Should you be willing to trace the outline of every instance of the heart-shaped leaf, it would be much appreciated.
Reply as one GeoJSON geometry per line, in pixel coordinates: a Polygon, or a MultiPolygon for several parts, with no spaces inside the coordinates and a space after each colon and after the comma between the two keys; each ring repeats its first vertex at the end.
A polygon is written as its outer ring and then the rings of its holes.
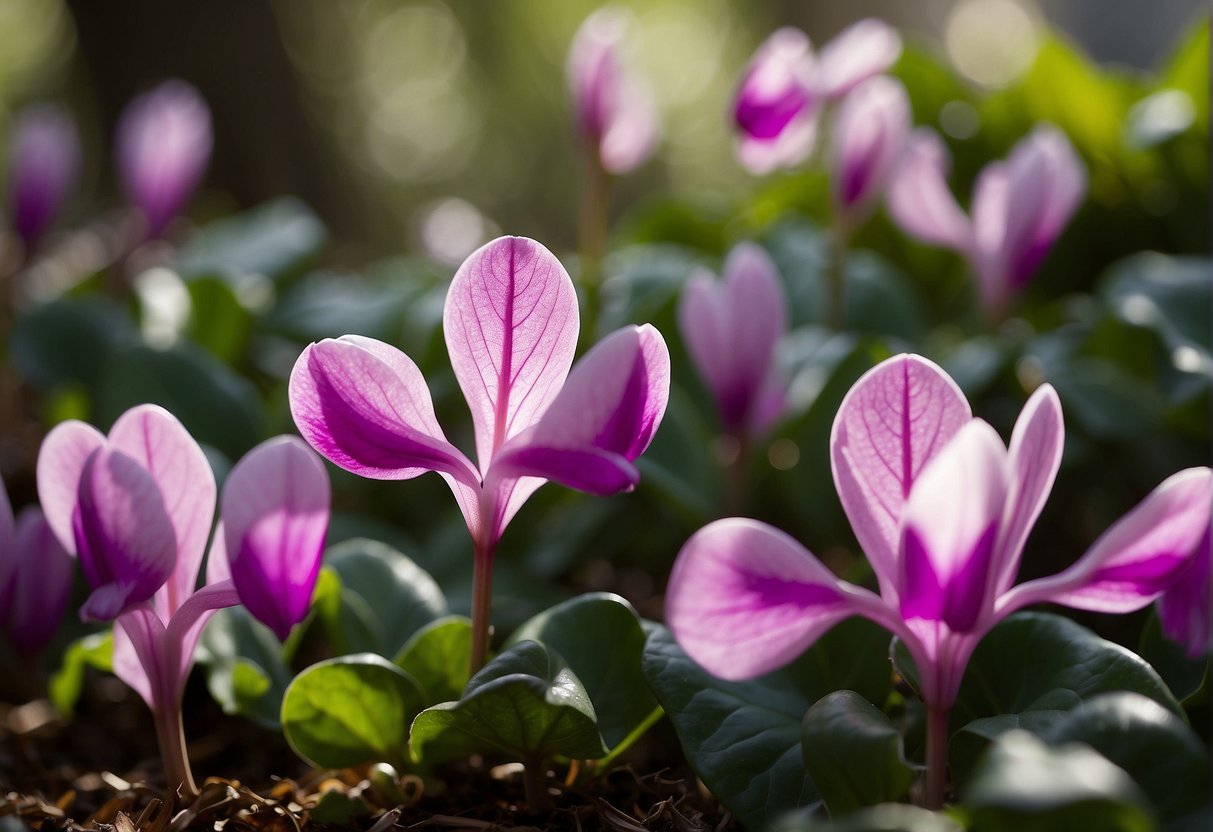
{"type": "Polygon", "coordinates": [[[807,772],[833,818],[863,807],[897,801],[906,794],[917,775],[916,768],[906,761],[901,734],[884,713],[854,691],[842,690],[827,695],[814,704],[805,715],[802,727],[803,756],[807,772]]]}
{"type": "Polygon", "coordinates": [[[892,687],[887,654],[888,634],[866,620],[854,619],[836,626],[789,667],[745,682],[727,682],[709,675],[685,654],[665,627],[654,627],[645,645],[644,673],[657,699],[671,719],[689,763],[702,780],[748,829],[763,829],[782,813],[819,799],[806,773],[801,750],[801,723],[809,707],[828,692],[849,688],[869,701],[884,702],[892,687]]]}
{"type": "Polygon", "coordinates": [[[181,250],[178,265],[179,272],[186,278],[209,274],[219,274],[235,281],[250,275],[259,275],[276,281],[289,276],[318,252],[326,241],[327,233],[325,227],[309,207],[294,197],[281,197],[244,212],[217,220],[209,224],[181,250]]]}
{"type": "Polygon", "coordinates": [[[541,613],[523,624],[510,638],[507,646],[529,640],[541,643],[562,656],[584,687],[592,702],[604,741],[612,748],[626,738],[657,706],[645,680],[642,665],[645,635],[636,612],[625,599],[609,593],[592,593],[573,598],[541,613]]]}
{"type": "Polygon", "coordinates": [[[461,696],[469,678],[472,629],[470,619],[460,616],[449,616],[435,620],[413,634],[393,662],[412,676],[421,685],[427,706],[457,699],[461,696]]]}
{"type": "Polygon", "coordinates": [[[593,705],[583,686],[561,657],[541,644],[528,640],[509,648],[489,663],[469,681],[461,700],[444,703],[421,712],[413,722],[410,743],[414,759],[426,765],[479,753],[494,753],[531,765],[557,754],[580,759],[601,758],[607,751],[598,729],[593,705]]]}
{"type": "Polygon", "coordinates": [[[300,757],[316,767],[337,768],[378,761],[402,765],[407,761],[408,725],[423,706],[423,693],[414,679],[387,660],[372,654],[358,654],[323,661],[306,669],[293,680],[287,689],[282,703],[281,722],[288,743],[300,757]]]}

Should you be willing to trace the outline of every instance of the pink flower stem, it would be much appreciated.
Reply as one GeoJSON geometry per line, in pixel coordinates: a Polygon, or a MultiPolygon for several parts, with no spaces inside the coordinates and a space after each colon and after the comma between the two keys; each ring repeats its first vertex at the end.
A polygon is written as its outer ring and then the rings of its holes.
{"type": "Polygon", "coordinates": [[[181,708],[179,702],[178,705],[152,711],[168,790],[187,798],[195,798],[198,793],[192,775],[185,745],[183,721],[181,708]]]}
{"type": "Polygon", "coordinates": [[[944,806],[947,784],[947,752],[949,708],[927,704],[926,742],[926,769],[923,802],[924,807],[931,810],[938,810],[944,806]]]}
{"type": "Polygon", "coordinates": [[[469,675],[473,675],[481,669],[486,662],[491,631],[491,614],[493,545],[477,541],[475,546],[472,596],[472,642],[469,675]]]}

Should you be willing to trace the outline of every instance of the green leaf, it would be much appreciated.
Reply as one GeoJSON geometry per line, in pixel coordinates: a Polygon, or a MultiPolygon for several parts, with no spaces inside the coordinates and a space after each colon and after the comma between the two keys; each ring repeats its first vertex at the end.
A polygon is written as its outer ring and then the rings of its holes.
{"type": "Polygon", "coordinates": [[[1146,832],[1154,827],[1144,796],[1125,772],[1088,747],[1076,744],[1052,749],[1027,732],[1015,731],[1000,736],[966,789],[961,792],[963,810],[973,819],[973,828],[987,832],[1018,832],[1027,828],[1037,832],[1069,832],[1073,830],[1116,830],[1120,832],[1146,832]]]}
{"type": "Polygon", "coordinates": [[[189,293],[191,310],[186,332],[190,340],[204,348],[225,363],[234,364],[242,357],[252,325],[252,315],[238,297],[230,283],[214,277],[204,277],[190,281],[186,286],[189,293]]]}
{"type": "Polygon", "coordinates": [[[770,828],[770,832],[963,832],[961,824],[944,814],[932,812],[912,805],[894,803],[864,808],[841,817],[822,820],[803,810],[779,818],[770,828]]]}
{"type": "Polygon", "coordinates": [[[802,749],[806,769],[833,818],[863,807],[897,801],[906,794],[917,775],[917,769],[906,761],[901,734],[884,713],[854,691],[842,690],[827,695],[814,704],[805,715],[802,727],[802,749]]]}
{"type": "Polygon", "coordinates": [[[342,653],[373,652],[383,656],[396,656],[415,633],[428,624],[448,614],[447,604],[441,589],[429,575],[405,555],[380,542],[366,539],[353,539],[329,548],[324,561],[341,579],[341,601],[337,617],[328,621],[331,640],[342,653]]]}
{"type": "Polygon", "coordinates": [[[1207,822],[1197,828],[1207,828],[1210,770],[1208,756],[1198,737],[1183,721],[1154,701],[1134,693],[1110,693],[1096,697],[1072,710],[1045,732],[1044,737],[1051,745],[1073,742],[1085,743],[1127,772],[1149,797],[1161,820],[1171,822],[1204,816],[1207,822]]]}
{"type": "Polygon", "coordinates": [[[608,747],[612,749],[646,719],[657,705],[645,680],[642,665],[645,635],[635,610],[620,596],[608,593],[591,593],[575,597],[537,615],[522,625],[506,642],[507,646],[530,640],[541,643],[561,655],[581,682],[593,703],[600,731],[608,747]]]}
{"type": "Polygon", "coordinates": [[[205,226],[195,238],[182,249],[178,263],[179,273],[186,278],[218,274],[238,282],[241,278],[258,275],[277,281],[289,276],[312,259],[325,243],[327,232],[319,219],[304,203],[293,197],[281,197],[242,213],[217,220],[205,226]]]}
{"type": "Polygon", "coordinates": [[[212,697],[221,705],[226,713],[243,715],[266,727],[278,728],[284,693],[291,681],[291,674],[281,645],[271,630],[256,620],[242,606],[218,611],[207,625],[199,642],[198,662],[207,667],[207,684],[212,697]]]}
{"type": "Polygon", "coordinates": [[[125,310],[108,298],[88,297],[84,298],[65,298],[31,307],[22,313],[14,324],[9,345],[12,357],[24,377],[44,393],[72,382],[93,385],[110,355],[139,340],[138,331],[125,310]]]}
{"type": "Polygon", "coordinates": [[[405,763],[409,724],[422,707],[423,697],[418,684],[406,673],[382,657],[370,654],[357,654],[323,661],[306,669],[293,680],[287,689],[282,703],[281,722],[286,739],[295,753],[312,765],[323,768],[340,768],[371,762],[405,763]]]}
{"type": "Polygon", "coordinates": [[[357,334],[394,342],[408,308],[418,295],[416,283],[393,276],[391,280],[375,280],[352,274],[338,274],[320,272],[307,275],[285,292],[277,303],[263,318],[262,323],[266,330],[302,340],[310,341],[347,334],[357,334]]]}
{"type": "Polygon", "coordinates": [[[658,701],[669,715],[692,769],[747,829],[762,829],[782,813],[819,799],[802,762],[801,723],[810,705],[833,690],[848,688],[870,701],[885,702],[892,687],[887,655],[888,633],[866,620],[853,619],[836,626],[795,662],[781,670],[744,682],[727,682],[711,676],[686,656],[665,627],[654,627],[645,645],[644,673],[658,701]]]}
{"type": "Polygon", "coordinates": [[[449,616],[433,621],[414,633],[395,658],[394,663],[415,678],[423,690],[427,706],[460,698],[469,678],[472,632],[470,619],[460,616],[449,616]]]}
{"type": "Polygon", "coordinates": [[[598,729],[594,708],[582,684],[559,655],[534,641],[517,643],[494,659],[470,680],[461,699],[425,709],[413,722],[410,743],[414,759],[426,765],[480,753],[498,753],[516,761],[532,764],[557,754],[580,759],[595,759],[608,753],[598,729]]]}
{"type": "Polygon", "coordinates": [[[1183,647],[1165,636],[1162,632],[1157,610],[1153,608],[1146,622],[1138,646],[1138,652],[1159,674],[1179,701],[1186,702],[1198,694],[1208,679],[1211,662],[1207,656],[1196,659],[1189,658],[1183,647]]]}
{"type": "Polygon", "coordinates": [[[60,667],[48,680],[48,697],[56,709],[64,716],[71,716],[82,691],[86,668],[92,667],[105,672],[112,672],[113,637],[111,630],[88,635],[69,644],[64,653],[60,667]]]}

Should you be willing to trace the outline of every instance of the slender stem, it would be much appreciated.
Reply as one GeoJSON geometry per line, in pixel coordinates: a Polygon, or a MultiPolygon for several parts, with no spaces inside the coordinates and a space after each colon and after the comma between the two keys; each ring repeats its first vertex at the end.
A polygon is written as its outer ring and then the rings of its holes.
{"type": "Polygon", "coordinates": [[[487,658],[488,646],[491,634],[491,612],[493,552],[491,544],[477,541],[475,545],[472,599],[472,644],[469,675],[473,675],[483,667],[487,658]]]}
{"type": "Polygon", "coordinates": [[[582,347],[586,347],[594,342],[598,330],[599,302],[599,285],[601,281],[601,264],[605,254],[611,181],[609,175],[602,165],[595,148],[590,148],[586,154],[585,172],[580,219],[581,279],[585,294],[584,317],[586,325],[582,327],[582,347]]]}
{"type": "Polygon", "coordinates": [[[836,331],[843,331],[845,324],[845,291],[847,258],[850,232],[843,220],[837,219],[833,226],[831,235],[832,251],[832,261],[829,276],[829,292],[827,316],[827,326],[836,331]]]}
{"type": "Polygon", "coordinates": [[[547,774],[545,762],[542,758],[532,758],[524,764],[524,782],[527,805],[530,811],[538,811],[550,808],[551,800],[547,790],[547,774]]]}
{"type": "Polygon", "coordinates": [[[594,772],[603,772],[622,754],[626,751],[655,724],[665,715],[664,710],[658,705],[654,710],[605,756],[592,762],[592,768],[586,767],[594,772]]]}
{"type": "Polygon", "coordinates": [[[179,701],[175,706],[153,711],[160,751],[168,790],[189,798],[196,797],[198,793],[192,775],[186,750],[181,707],[179,701]]]}
{"type": "Polygon", "coordinates": [[[947,785],[947,750],[949,709],[945,707],[927,705],[926,744],[926,764],[925,787],[923,799],[925,809],[938,810],[944,805],[947,785]]]}

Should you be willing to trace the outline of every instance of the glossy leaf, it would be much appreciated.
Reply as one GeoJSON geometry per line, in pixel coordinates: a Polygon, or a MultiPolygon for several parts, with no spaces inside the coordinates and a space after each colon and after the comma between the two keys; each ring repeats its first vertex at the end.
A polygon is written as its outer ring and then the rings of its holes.
{"type": "Polygon", "coordinates": [[[864,619],[842,622],[825,635],[798,660],[779,671],[744,682],[726,682],[712,676],[692,662],[663,627],[654,628],[645,644],[644,673],[657,699],[669,715],[692,769],[747,828],[762,829],[783,812],[814,802],[820,797],[807,776],[801,753],[801,722],[810,705],[833,690],[849,688],[871,702],[884,702],[892,686],[887,657],[888,634],[864,619]]]}
{"type": "Polygon", "coordinates": [[[362,763],[383,761],[404,764],[406,757],[409,723],[422,707],[423,695],[416,681],[382,657],[364,653],[327,660],[311,666],[296,677],[287,689],[282,703],[281,720],[283,731],[292,749],[307,762],[318,767],[342,768],[362,763]]]}
{"type": "Polygon", "coordinates": [[[472,629],[470,619],[462,616],[447,616],[431,622],[413,634],[395,657],[394,663],[412,676],[422,688],[427,706],[457,699],[461,696],[469,678],[468,670],[470,662],[472,629]]]}
{"type": "Polygon", "coordinates": [[[533,764],[557,754],[580,759],[594,759],[608,752],[598,731],[594,708],[584,687],[558,654],[535,642],[527,641],[513,646],[494,659],[470,680],[462,698],[424,710],[412,724],[410,745],[414,759],[428,765],[474,754],[500,754],[512,760],[533,764]]]}
{"type": "Polygon", "coordinates": [[[907,793],[918,772],[905,758],[901,734],[884,713],[854,691],[842,690],[826,695],[809,709],[802,724],[802,747],[805,766],[832,817],[836,818],[862,807],[897,801],[907,793]]]}
{"type": "Polygon", "coordinates": [[[13,326],[10,344],[12,358],[25,377],[40,390],[49,391],[71,382],[92,385],[111,354],[139,340],[138,331],[125,310],[109,299],[96,297],[66,298],[30,307],[22,313],[13,326]]]}
{"type": "Polygon", "coordinates": [[[657,706],[645,681],[641,661],[646,637],[635,611],[628,602],[619,596],[607,593],[592,593],[579,596],[542,612],[519,627],[507,642],[507,646],[530,640],[540,643],[561,655],[581,682],[593,703],[600,731],[607,746],[612,748],[629,735],[657,706]]]}

